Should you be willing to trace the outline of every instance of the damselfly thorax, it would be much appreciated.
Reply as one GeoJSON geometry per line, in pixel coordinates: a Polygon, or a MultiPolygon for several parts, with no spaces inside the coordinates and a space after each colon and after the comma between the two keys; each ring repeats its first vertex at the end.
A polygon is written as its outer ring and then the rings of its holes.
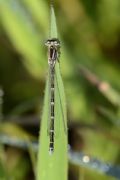
{"type": "Polygon", "coordinates": [[[56,62],[59,58],[60,54],[60,41],[56,38],[51,38],[53,39],[48,39],[45,44],[48,48],[48,64],[54,67],[54,66],[56,62]]]}

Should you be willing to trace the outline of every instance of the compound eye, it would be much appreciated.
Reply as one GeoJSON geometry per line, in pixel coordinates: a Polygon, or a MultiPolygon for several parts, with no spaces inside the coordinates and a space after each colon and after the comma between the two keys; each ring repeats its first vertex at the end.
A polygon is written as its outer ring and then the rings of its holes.
{"type": "Polygon", "coordinates": [[[51,43],[48,39],[45,43],[46,46],[50,45],[51,43]]]}
{"type": "Polygon", "coordinates": [[[57,46],[60,46],[60,43],[57,41],[56,41],[53,43],[57,46]]]}

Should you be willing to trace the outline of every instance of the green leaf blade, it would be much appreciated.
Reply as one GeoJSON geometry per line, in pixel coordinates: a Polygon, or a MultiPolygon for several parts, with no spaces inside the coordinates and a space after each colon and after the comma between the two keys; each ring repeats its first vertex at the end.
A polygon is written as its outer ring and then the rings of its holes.
{"type": "Polygon", "coordinates": [[[51,12],[50,10],[51,15],[50,24],[50,38],[57,38],[58,37],[57,33],[57,29],[56,20],[54,9],[52,5],[51,6],[51,10],[50,8],[51,12]]]}
{"type": "MultiPolygon", "coordinates": [[[[66,110],[65,97],[63,84],[60,72],[59,62],[57,61],[55,65],[55,75],[54,79],[55,87],[55,93],[54,108],[55,106],[54,112],[55,116],[54,123],[54,129],[55,133],[54,140],[54,151],[51,155],[49,152],[49,148],[50,138],[48,134],[48,131],[49,127],[48,127],[50,119],[50,113],[49,108],[50,110],[50,81],[49,83],[50,78],[50,74],[48,74],[48,76],[46,84],[45,97],[43,110],[43,114],[42,118],[40,135],[39,140],[39,146],[38,159],[37,176],[37,180],[47,180],[45,179],[54,180],[67,180],[67,151],[67,129],[66,131],[67,123],[66,110]]],[[[57,31],[56,20],[54,11],[53,6],[51,6],[50,33],[50,38],[57,38],[57,31]]]]}
{"type": "Polygon", "coordinates": [[[49,178],[49,180],[62,180],[60,179],[66,180],[67,178],[67,132],[65,132],[63,121],[67,122],[66,117],[66,111],[65,98],[63,85],[60,73],[59,64],[60,63],[56,63],[56,69],[55,67],[56,72],[56,76],[57,82],[55,80],[55,90],[56,88],[55,95],[55,136],[54,143],[55,141],[54,147],[54,151],[52,155],[49,154],[49,137],[47,134],[48,123],[49,113],[49,79],[48,77],[46,86],[45,95],[45,99],[43,113],[41,126],[41,130],[39,143],[40,145],[38,155],[37,180],[44,180],[49,178]],[[58,89],[59,87],[59,91],[58,89]],[[64,118],[63,116],[64,114],[64,118]]]}
{"type": "Polygon", "coordinates": [[[43,52],[39,50],[42,49],[40,45],[40,39],[42,39],[40,35],[41,34],[38,34],[32,22],[29,17],[29,14],[27,14],[27,11],[24,11],[19,1],[16,1],[16,5],[15,9],[12,3],[15,1],[4,1],[5,2],[0,2],[0,13],[1,23],[3,27],[11,41],[15,49],[21,54],[24,59],[22,59],[23,64],[24,64],[27,69],[35,78],[40,79],[40,75],[42,75],[44,71],[43,70],[44,64],[45,66],[44,61],[41,60],[45,58],[44,57],[43,52]]]}

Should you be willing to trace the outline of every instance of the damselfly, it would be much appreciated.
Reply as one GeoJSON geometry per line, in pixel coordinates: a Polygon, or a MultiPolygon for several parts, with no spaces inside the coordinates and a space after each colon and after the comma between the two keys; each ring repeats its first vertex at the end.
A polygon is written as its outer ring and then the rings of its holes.
{"type": "Polygon", "coordinates": [[[56,38],[51,38],[53,39],[48,39],[45,44],[47,46],[48,50],[48,57],[49,73],[49,80],[50,86],[49,93],[50,99],[49,97],[50,104],[49,117],[48,121],[49,121],[48,133],[49,137],[49,151],[51,155],[54,151],[54,144],[55,128],[55,67],[57,60],[59,63],[60,49],[60,41],[56,38]]]}

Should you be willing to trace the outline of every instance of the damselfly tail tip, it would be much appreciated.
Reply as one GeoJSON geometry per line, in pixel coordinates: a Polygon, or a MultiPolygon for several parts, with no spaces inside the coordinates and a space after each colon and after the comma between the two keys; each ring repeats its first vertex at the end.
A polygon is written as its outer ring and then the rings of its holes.
{"type": "Polygon", "coordinates": [[[49,155],[52,155],[54,151],[54,149],[53,148],[49,148],[49,155]]]}

